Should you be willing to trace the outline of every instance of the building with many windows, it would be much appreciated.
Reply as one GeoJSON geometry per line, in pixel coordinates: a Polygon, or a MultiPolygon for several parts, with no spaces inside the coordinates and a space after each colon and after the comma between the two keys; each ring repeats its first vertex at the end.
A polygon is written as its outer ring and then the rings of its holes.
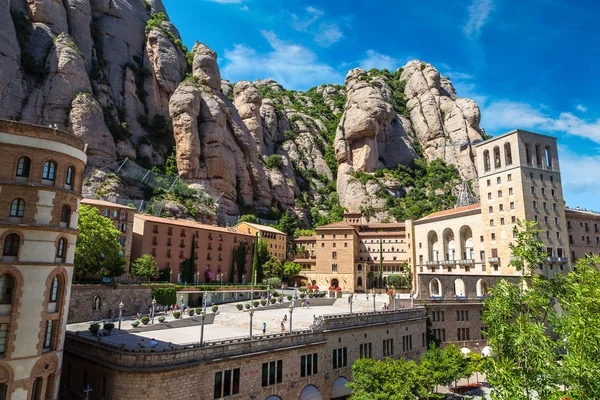
{"type": "Polygon", "coordinates": [[[125,278],[127,278],[129,273],[129,268],[131,260],[131,252],[133,233],[133,222],[136,209],[133,207],[123,205],[106,201],[94,199],[82,199],[81,204],[89,205],[98,209],[101,215],[112,220],[115,227],[117,229],[122,233],[119,238],[119,242],[123,247],[123,255],[126,261],[125,278]]]}
{"type": "Polygon", "coordinates": [[[287,256],[287,238],[286,234],[273,227],[247,222],[240,222],[234,227],[240,232],[251,235],[258,236],[260,240],[266,241],[268,246],[269,255],[277,257],[282,262],[286,260],[287,256]]]}
{"type": "Polygon", "coordinates": [[[583,210],[578,207],[574,209],[567,208],[565,211],[567,222],[567,230],[571,262],[573,263],[587,255],[600,255],[600,213],[583,210]]]}
{"type": "Polygon", "coordinates": [[[56,397],[61,367],[75,246],[77,235],[78,210],[86,158],[82,141],[71,134],[50,128],[8,121],[0,121],[0,147],[3,153],[0,162],[0,269],[0,398],[43,400],[56,397]]]}
{"type": "MultiPolygon", "coordinates": [[[[253,235],[237,231],[236,229],[203,224],[188,220],[163,218],[142,214],[135,214],[133,226],[132,257],[133,261],[145,254],[152,254],[155,258],[159,269],[169,271],[170,281],[174,283],[182,282],[182,263],[187,259],[194,258],[194,281],[187,283],[222,282],[234,282],[231,276],[233,253],[234,249],[242,244],[247,247],[246,259],[247,271],[251,271],[254,240],[253,235]]],[[[250,277],[245,277],[248,282],[250,277]]]]}

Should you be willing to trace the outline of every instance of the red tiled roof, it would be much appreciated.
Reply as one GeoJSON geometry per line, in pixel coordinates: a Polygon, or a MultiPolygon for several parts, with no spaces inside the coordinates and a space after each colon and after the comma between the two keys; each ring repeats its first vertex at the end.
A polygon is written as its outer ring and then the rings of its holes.
{"type": "Polygon", "coordinates": [[[326,229],[331,229],[335,228],[344,229],[354,229],[354,226],[343,221],[339,221],[341,222],[336,222],[331,224],[320,226],[315,229],[318,229],[316,230],[325,228],[326,229]]]}
{"type": "Polygon", "coordinates": [[[473,210],[480,209],[480,203],[456,208],[453,209],[440,211],[430,214],[420,219],[427,219],[450,215],[459,213],[473,210]]]}
{"type": "Polygon", "coordinates": [[[234,228],[229,228],[221,227],[214,225],[202,224],[195,221],[188,220],[182,219],[174,219],[158,217],[153,216],[145,214],[136,214],[134,218],[141,219],[147,221],[171,225],[188,227],[196,229],[200,229],[223,232],[228,233],[238,234],[246,236],[254,237],[254,235],[249,234],[241,232],[234,228]]]}
{"type": "Polygon", "coordinates": [[[368,224],[365,226],[369,229],[373,229],[392,228],[398,228],[405,227],[405,223],[400,223],[396,222],[398,223],[376,223],[368,224]]]}
{"type": "Polygon", "coordinates": [[[128,206],[110,202],[102,200],[85,198],[81,200],[82,205],[83,204],[87,204],[97,206],[112,207],[126,209],[132,210],[136,211],[136,208],[128,206]]]}

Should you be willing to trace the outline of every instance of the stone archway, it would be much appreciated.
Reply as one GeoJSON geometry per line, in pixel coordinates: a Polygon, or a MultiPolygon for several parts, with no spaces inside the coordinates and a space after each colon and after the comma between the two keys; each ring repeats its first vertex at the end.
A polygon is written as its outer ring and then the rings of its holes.
{"type": "Polygon", "coordinates": [[[352,390],[347,386],[348,381],[344,376],[340,376],[333,383],[330,396],[331,400],[342,400],[349,399],[352,394],[352,390]]]}
{"type": "Polygon", "coordinates": [[[330,286],[334,288],[334,289],[338,287],[339,287],[339,280],[337,278],[333,278],[330,283],[330,286]]]}
{"type": "Polygon", "coordinates": [[[300,394],[298,400],[323,400],[323,398],[319,390],[313,385],[309,385],[304,388],[300,394]]]}

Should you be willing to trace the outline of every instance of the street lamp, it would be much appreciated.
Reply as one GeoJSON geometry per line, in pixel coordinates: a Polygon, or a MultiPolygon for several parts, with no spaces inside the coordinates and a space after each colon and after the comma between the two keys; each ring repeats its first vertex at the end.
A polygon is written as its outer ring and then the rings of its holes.
{"type": "Polygon", "coordinates": [[[290,318],[289,321],[289,332],[291,335],[293,330],[292,319],[294,307],[294,301],[292,301],[290,306],[289,309],[290,318]]]}
{"type": "Polygon", "coordinates": [[[122,309],[123,311],[124,305],[122,301],[121,301],[118,307],[119,307],[119,324],[118,329],[120,332],[121,328],[122,314],[122,309]]]}
{"type": "Polygon", "coordinates": [[[353,310],[352,312],[353,298],[353,293],[351,292],[349,296],[349,302],[350,310],[350,314],[352,314],[353,310]]]}
{"type": "Polygon", "coordinates": [[[205,292],[203,294],[203,310],[206,314],[207,308],[207,298],[208,294],[209,293],[205,292]]]}
{"type": "Polygon", "coordinates": [[[373,306],[373,311],[376,312],[375,291],[376,290],[372,289],[373,306]]]}
{"type": "Polygon", "coordinates": [[[252,333],[253,321],[254,307],[252,303],[249,313],[250,318],[249,331],[249,336],[251,340],[253,338],[252,333]]]}
{"type": "Polygon", "coordinates": [[[180,296],[181,306],[181,318],[183,319],[184,303],[184,299],[183,295],[180,296]]]}
{"type": "Polygon", "coordinates": [[[411,308],[414,308],[414,291],[411,290],[410,296],[411,300],[411,308]]]}
{"type": "Polygon", "coordinates": [[[154,320],[156,309],[156,301],[155,296],[152,301],[152,324],[154,324],[154,320]]]}
{"type": "Polygon", "coordinates": [[[203,308],[200,313],[201,321],[200,344],[200,346],[203,347],[204,345],[204,327],[206,312],[203,308]]]}
{"type": "Polygon", "coordinates": [[[297,281],[294,285],[295,289],[294,299],[297,299],[297,281]]]}
{"type": "Polygon", "coordinates": [[[396,311],[397,310],[396,301],[397,296],[396,293],[395,289],[391,289],[393,290],[394,302],[394,311],[396,311]]]}

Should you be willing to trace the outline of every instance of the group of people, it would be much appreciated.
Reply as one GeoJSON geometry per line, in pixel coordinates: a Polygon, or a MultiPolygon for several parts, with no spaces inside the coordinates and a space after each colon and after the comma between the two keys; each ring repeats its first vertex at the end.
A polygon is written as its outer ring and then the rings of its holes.
{"type": "MultiPolygon", "coordinates": [[[[280,323],[280,326],[281,332],[285,332],[286,330],[285,323],[286,323],[288,319],[287,315],[286,313],[280,323]]],[[[262,326],[262,330],[263,334],[266,334],[267,326],[266,322],[263,322],[262,326]]]]}
{"type": "MultiPolygon", "coordinates": [[[[156,348],[158,344],[158,340],[157,342],[155,338],[152,338],[150,341],[150,347],[152,348],[156,348]]],[[[146,348],[146,344],[145,339],[140,339],[142,340],[138,343],[138,347],[141,348],[146,348]]]]}

